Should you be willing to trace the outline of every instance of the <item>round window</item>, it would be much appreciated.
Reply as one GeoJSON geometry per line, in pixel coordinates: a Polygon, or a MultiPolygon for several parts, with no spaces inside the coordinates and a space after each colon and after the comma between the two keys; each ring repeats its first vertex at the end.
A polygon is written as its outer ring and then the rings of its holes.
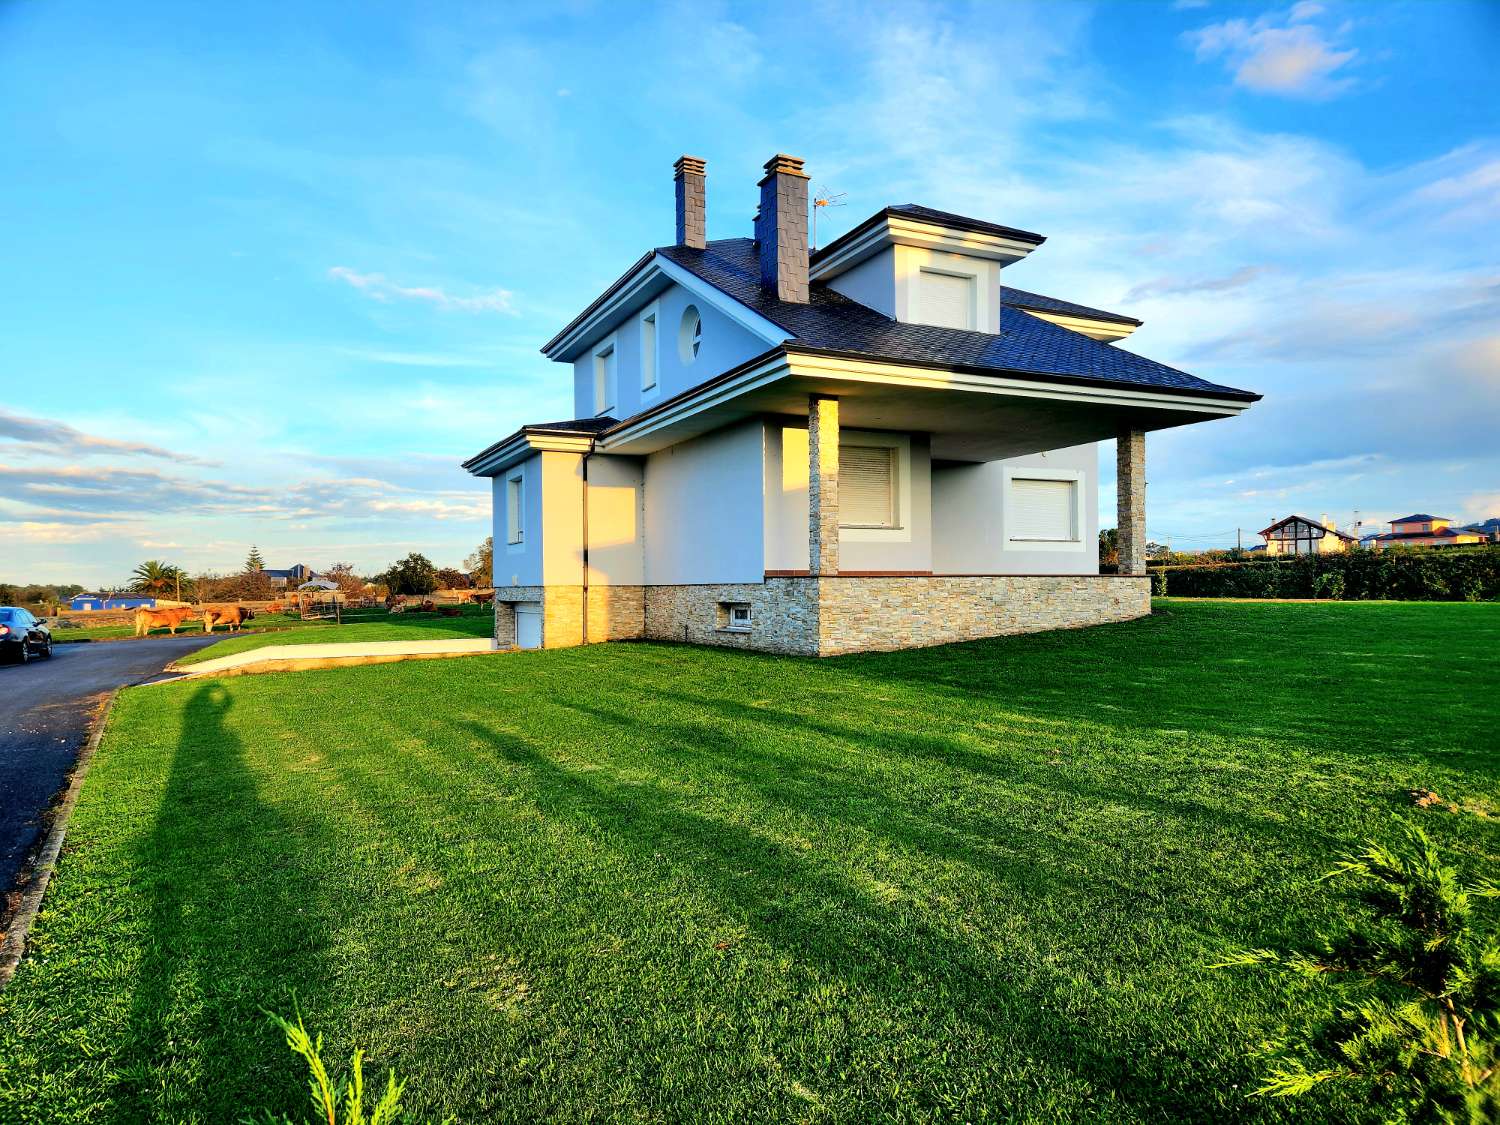
{"type": "Polygon", "coordinates": [[[694,362],[699,355],[702,338],[702,319],[695,306],[689,305],[682,314],[679,331],[679,352],[681,360],[685,365],[694,362]]]}

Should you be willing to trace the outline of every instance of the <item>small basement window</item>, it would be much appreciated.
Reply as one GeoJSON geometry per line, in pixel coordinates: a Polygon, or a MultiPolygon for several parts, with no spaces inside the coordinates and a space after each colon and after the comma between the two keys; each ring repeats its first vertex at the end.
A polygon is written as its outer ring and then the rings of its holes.
{"type": "Polygon", "coordinates": [[[720,630],[735,632],[750,632],[752,627],[752,611],[750,603],[719,603],[718,626],[720,630]]]}

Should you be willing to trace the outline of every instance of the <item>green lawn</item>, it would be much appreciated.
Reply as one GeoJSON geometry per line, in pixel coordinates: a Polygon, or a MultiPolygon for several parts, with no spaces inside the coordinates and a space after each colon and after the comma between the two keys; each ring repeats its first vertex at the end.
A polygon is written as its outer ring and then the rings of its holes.
{"type": "Polygon", "coordinates": [[[437,613],[407,613],[390,615],[383,609],[347,613],[338,626],[331,621],[311,623],[293,619],[299,627],[285,631],[239,634],[180,657],[176,664],[185,665],[271,645],[454,638],[491,636],[493,632],[493,610],[488,607],[464,606],[457,617],[444,617],[437,613]]]}
{"type": "Polygon", "coordinates": [[[812,661],[642,643],[184,683],[124,692],[89,776],[28,958],[0,1002],[0,1121],[235,1121],[252,1105],[302,1113],[305,1077],[260,1012],[300,1009],[337,1057],[363,1045],[377,1071],[394,1064],[410,1080],[409,1107],[462,1120],[865,1121],[874,1119],[1052,1121],[1381,1120],[1380,1108],[1336,1093],[1293,1106],[1250,1100],[1253,1045],[1325,1010],[1332,999],[1268,977],[1204,968],[1230,949],[1301,944],[1349,909],[1315,881],[1341,851],[1415,816],[1470,875],[1500,863],[1499,604],[1169,604],[1142,622],[906,653],[812,661]],[[1466,808],[1413,809],[1406,792],[1420,785],[1466,808]]]}

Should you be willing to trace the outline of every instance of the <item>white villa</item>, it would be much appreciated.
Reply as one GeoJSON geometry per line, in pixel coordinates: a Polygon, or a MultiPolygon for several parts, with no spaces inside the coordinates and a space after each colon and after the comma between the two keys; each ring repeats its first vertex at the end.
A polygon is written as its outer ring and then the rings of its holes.
{"type": "Polygon", "coordinates": [[[705,162],[685,155],[676,164],[676,242],[647,252],[546,345],[543,354],[572,368],[576,419],[526,426],[464,462],[470,472],[493,479],[496,636],[501,645],[549,648],[616,639],[655,638],[815,655],[909,647],[1134,618],[1150,612],[1144,561],[1145,436],[1148,431],[1236,416],[1260,396],[1206,381],[1114,346],[1140,325],[1132,318],[1012,288],[1000,276],[1042,245],[1041,235],[909,204],[887,207],[809,256],[807,179],[800,160],[780,154],[766,164],[753,238],[705,239],[705,162]],[[1120,575],[1098,574],[1097,447],[1099,441],[1117,441],[1120,575]]]}

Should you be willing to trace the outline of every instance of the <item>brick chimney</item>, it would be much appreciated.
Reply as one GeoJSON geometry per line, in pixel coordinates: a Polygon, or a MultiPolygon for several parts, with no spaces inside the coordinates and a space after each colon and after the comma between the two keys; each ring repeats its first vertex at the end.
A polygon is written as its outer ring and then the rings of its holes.
{"type": "Polygon", "coordinates": [[[760,205],[755,232],[759,250],[762,284],[784,301],[806,303],[809,299],[808,200],[808,177],[803,171],[803,160],[779,153],[765,164],[766,175],[760,182],[760,205]]]}
{"type": "Polygon", "coordinates": [[[703,159],[683,154],[675,163],[676,244],[702,250],[706,245],[705,191],[706,165],[703,159]]]}

